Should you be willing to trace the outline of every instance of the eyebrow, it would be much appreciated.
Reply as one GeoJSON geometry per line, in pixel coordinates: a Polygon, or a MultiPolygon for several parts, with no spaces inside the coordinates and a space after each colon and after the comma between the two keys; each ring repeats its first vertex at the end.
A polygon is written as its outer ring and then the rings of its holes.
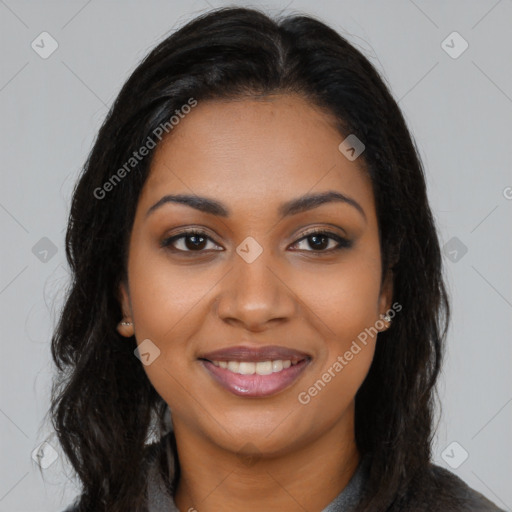
{"type": "MultiPolygon", "coordinates": [[[[366,221],[367,218],[364,210],[356,200],[339,192],[333,190],[315,194],[308,194],[291,200],[284,203],[279,207],[278,212],[281,217],[285,217],[295,215],[318,207],[326,203],[341,202],[353,206],[362,216],[366,221]]],[[[221,203],[213,199],[196,195],[180,194],[175,195],[166,195],[149,208],[146,213],[146,217],[165,204],[170,203],[182,204],[203,212],[217,216],[224,217],[230,217],[230,210],[221,203]]]]}

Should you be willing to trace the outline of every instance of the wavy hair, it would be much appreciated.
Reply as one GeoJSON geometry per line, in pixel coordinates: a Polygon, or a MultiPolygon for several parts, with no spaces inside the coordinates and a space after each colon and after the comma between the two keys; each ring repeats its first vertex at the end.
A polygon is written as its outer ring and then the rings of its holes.
{"type": "Polygon", "coordinates": [[[95,193],[171,115],[192,97],[198,101],[262,96],[277,93],[297,93],[336,119],[341,138],[353,133],[366,144],[361,159],[371,180],[378,220],[383,270],[392,269],[395,301],[403,306],[390,329],[380,334],[370,371],[356,396],[355,423],[356,442],[360,453],[371,458],[371,471],[361,511],[405,510],[414,485],[428,490],[432,439],[436,400],[435,383],[438,376],[450,313],[446,289],[442,277],[442,261],[436,228],[427,197],[425,177],[418,151],[398,106],[385,83],[367,58],[336,31],[311,16],[296,15],[274,19],[255,9],[220,8],[195,18],[157,45],[136,68],[119,93],[98,134],[73,193],[65,243],[72,279],[52,340],[52,355],[57,371],[52,391],[51,419],[63,449],[82,485],[79,510],[144,511],[146,497],[144,456],[150,435],[164,435],[166,404],[152,386],[134,353],[137,341],[121,337],[115,328],[122,315],[117,289],[126,277],[128,243],[139,195],[149,172],[154,149],[100,200],[95,193]]]}

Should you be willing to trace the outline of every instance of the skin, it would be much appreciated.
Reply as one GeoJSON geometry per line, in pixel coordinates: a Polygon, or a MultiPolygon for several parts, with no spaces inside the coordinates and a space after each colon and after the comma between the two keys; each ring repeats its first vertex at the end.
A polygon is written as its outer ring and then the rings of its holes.
{"type": "Polygon", "coordinates": [[[337,148],[344,138],[336,129],[330,116],[297,95],[274,95],[263,98],[200,102],[157,148],[149,176],[139,199],[129,245],[128,280],[118,290],[125,321],[133,321],[134,327],[118,327],[126,337],[135,334],[138,343],[150,338],[161,353],[145,370],[150,381],[171,409],[182,474],[174,500],[182,512],[194,506],[199,512],[247,510],[248,503],[253,511],[291,511],[320,510],[329,504],[348,483],[360,459],[354,435],[354,398],[370,367],[378,336],[370,337],[367,344],[306,406],[297,401],[299,393],[307,390],[345,353],[363,329],[373,326],[392,305],[391,275],[381,288],[382,271],[377,219],[372,188],[361,158],[350,162],[337,148]],[[242,344],[250,346],[279,345],[306,352],[312,359],[299,379],[286,389],[268,398],[236,397],[213,380],[197,358],[207,351],[242,344]],[[333,201],[283,219],[277,214],[280,204],[305,194],[337,190],[358,202],[366,217],[350,204],[333,201]],[[146,216],[148,209],[168,193],[205,196],[222,202],[232,215],[222,218],[181,204],[167,203],[146,216]],[[174,242],[175,252],[159,243],[185,227],[201,228],[210,240],[196,251],[189,237],[174,242]],[[353,241],[352,247],[334,251],[337,241],[328,239],[320,249],[301,235],[304,230],[327,230],[353,241]],[[248,264],[235,250],[250,235],[264,250],[256,260],[248,264]]]}

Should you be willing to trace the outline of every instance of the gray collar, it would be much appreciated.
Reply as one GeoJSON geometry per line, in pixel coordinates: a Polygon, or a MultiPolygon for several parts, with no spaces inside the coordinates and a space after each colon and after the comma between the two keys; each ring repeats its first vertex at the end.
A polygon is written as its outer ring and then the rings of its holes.
{"type": "MultiPolygon", "coordinates": [[[[368,476],[369,466],[369,458],[362,458],[354,474],[348,484],[332,502],[320,512],[354,512],[361,497],[365,482],[368,476]]],[[[151,466],[149,471],[148,492],[149,496],[148,509],[149,512],[180,512],[176,506],[171,495],[167,490],[165,485],[158,473],[156,458],[151,466]]],[[[168,442],[164,442],[170,468],[174,467],[173,460],[173,456],[168,442]]]]}

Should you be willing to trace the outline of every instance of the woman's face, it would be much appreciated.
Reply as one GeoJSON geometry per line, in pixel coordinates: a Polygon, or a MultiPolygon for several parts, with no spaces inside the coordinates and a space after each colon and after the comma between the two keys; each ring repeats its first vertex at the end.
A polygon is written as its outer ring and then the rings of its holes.
{"type": "Polygon", "coordinates": [[[352,429],[354,398],[367,373],[373,357],[376,337],[360,335],[375,324],[390,306],[392,289],[388,282],[381,290],[381,260],[376,213],[370,180],[363,170],[361,158],[351,161],[338,148],[343,138],[324,114],[297,95],[275,95],[262,100],[200,102],[156,149],[150,173],[139,199],[129,246],[128,285],[120,287],[125,318],[132,320],[149,380],[171,408],[175,429],[205,439],[219,447],[236,452],[248,443],[262,453],[278,454],[316,440],[329,430],[345,431],[352,429]],[[178,195],[188,197],[187,203],[161,199],[178,195]],[[193,229],[201,234],[183,236],[183,231],[193,229]]]}

